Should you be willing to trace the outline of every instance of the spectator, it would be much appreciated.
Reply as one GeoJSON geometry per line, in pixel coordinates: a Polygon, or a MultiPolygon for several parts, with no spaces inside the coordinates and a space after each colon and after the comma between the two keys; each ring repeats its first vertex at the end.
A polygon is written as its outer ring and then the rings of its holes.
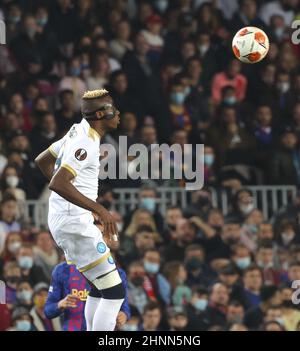
{"type": "Polygon", "coordinates": [[[256,307],[249,309],[246,314],[244,321],[246,326],[250,329],[258,330],[261,325],[263,321],[263,317],[266,312],[270,306],[275,305],[280,305],[281,301],[281,295],[279,290],[273,284],[269,286],[263,286],[261,289],[261,303],[256,307]]]}
{"type": "Polygon", "coordinates": [[[32,245],[28,243],[24,243],[20,248],[18,251],[17,258],[18,263],[21,269],[22,274],[22,278],[24,281],[28,281],[28,282],[31,286],[35,286],[36,285],[40,282],[48,282],[48,280],[45,275],[41,267],[35,264],[34,260],[34,256],[33,249],[32,245]]]}
{"type": "Polygon", "coordinates": [[[175,308],[170,308],[170,310],[168,312],[168,322],[170,329],[168,330],[173,331],[183,331],[187,330],[187,328],[188,320],[187,315],[183,308],[179,307],[173,307],[175,308]]]}
{"type": "Polygon", "coordinates": [[[46,301],[47,297],[47,293],[49,288],[48,284],[44,283],[38,283],[34,288],[33,300],[34,302],[34,306],[29,313],[33,320],[33,324],[37,331],[61,331],[61,324],[59,318],[54,319],[50,320],[45,316],[44,312],[44,308],[46,301]]]}
{"type": "Polygon", "coordinates": [[[34,253],[36,265],[41,267],[48,281],[49,281],[51,276],[51,272],[54,267],[58,262],[59,258],[58,252],[55,246],[54,247],[54,242],[49,232],[45,231],[40,231],[37,236],[36,241],[36,245],[34,248],[34,253]]]}
{"type": "Polygon", "coordinates": [[[163,304],[169,305],[170,301],[170,288],[169,284],[162,274],[159,273],[161,263],[161,259],[160,254],[158,250],[153,249],[145,252],[143,258],[143,262],[146,275],[150,281],[154,293],[154,297],[159,301],[165,303],[163,304]]]}
{"type": "Polygon", "coordinates": [[[159,305],[155,302],[149,302],[145,307],[143,314],[143,321],[139,328],[140,331],[158,331],[159,329],[159,325],[161,321],[161,310],[159,305]]]}

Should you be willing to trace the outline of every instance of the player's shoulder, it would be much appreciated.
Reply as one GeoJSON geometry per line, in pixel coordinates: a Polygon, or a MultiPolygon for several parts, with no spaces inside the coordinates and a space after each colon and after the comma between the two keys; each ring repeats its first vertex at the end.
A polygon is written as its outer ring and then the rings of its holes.
{"type": "Polygon", "coordinates": [[[68,142],[69,145],[74,145],[83,146],[83,145],[89,148],[95,148],[98,144],[94,142],[97,141],[97,136],[95,131],[91,128],[86,126],[81,123],[77,124],[74,124],[70,129],[67,134],[68,142]]]}

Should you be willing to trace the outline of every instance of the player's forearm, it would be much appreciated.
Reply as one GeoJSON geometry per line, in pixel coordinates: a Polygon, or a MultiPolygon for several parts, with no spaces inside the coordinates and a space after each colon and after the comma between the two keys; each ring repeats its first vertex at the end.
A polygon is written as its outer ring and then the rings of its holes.
{"type": "Polygon", "coordinates": [[[71,182],[67,180],[63,180],[62,178],[54,176],[51,181],[49,185],[49,189],[55,192],[68,201],[75,205],[85,209],[92,212],[98,212],[101,205],[90,199],[77,190],[71,182]]]}

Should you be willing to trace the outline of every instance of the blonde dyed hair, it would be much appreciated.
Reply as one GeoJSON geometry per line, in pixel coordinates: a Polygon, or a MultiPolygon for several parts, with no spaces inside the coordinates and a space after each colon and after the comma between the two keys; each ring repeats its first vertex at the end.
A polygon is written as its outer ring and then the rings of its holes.
{"type": "Polygon", "coordinates": [[[109,92],[105,89],[99,89],[97,90],[87,91],[83,94],[82,99],[85,100],[90,100],[100,98],[105,96],[109,94],[109,92]]]}

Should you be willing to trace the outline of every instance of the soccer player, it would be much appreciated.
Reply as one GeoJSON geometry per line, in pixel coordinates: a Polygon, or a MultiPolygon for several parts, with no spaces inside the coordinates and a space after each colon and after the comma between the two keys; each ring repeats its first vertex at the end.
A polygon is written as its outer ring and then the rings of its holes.
{"type": "Polygon", "coordinates": [[[112,216],[103,206],[96,202],[98,190],[98,176],[100,164],[100,139],[108,132],[116,129],[120,121],[120,113],[115,107],[111,98],[106,90],[87,91],[82,98],[82,121],[78,124],[74,124],[66,135],[61,139],[53,144],[36,158],[36,163],[43,173],[50,181],[49,187],[52,191],[49,202],[48,225],[54,239],[59,247],[63,249],[67,262],[73,263],[91,284],[91,291],[86,302],[85,313],[92,322],[91,331],[114,331],[116,320],[125,296],[125,291],[119,274],[109,248],[104,241],[104,237],[107,243],[118,240],[118,233],[116,224],[112,216]],[[95,224],[93,213],[103,226],[103,234],[95,224]]]}
{"type": "MultiPolygon", "coordinates": [[[[84,308],[90,289],[89,283],[82,274],[78,271],[74,265],[69,265],[65,262],[62,262],[55,267],[52,273],[51,282],[46,303],[44,309],[45,314],[47,318],[52,319],[57,317],[63,315],[63,331],[72,331],[91,330],[92,321],[84,319],[84,308]]],[[[126,296],[117,317],[117,325],[118,329],[124,325],[131,317],[129,305],[126,291],[126,296]]],[[[127,291],[126,273],[121,268],[117,268],[125,288],[127,291]]]]}

